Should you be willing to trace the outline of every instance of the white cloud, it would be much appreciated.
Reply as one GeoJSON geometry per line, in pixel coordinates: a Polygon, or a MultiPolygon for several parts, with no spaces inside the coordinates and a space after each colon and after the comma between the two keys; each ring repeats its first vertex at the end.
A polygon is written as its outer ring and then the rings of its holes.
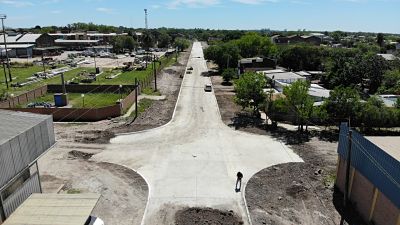
{"type": "Polygon", "coordinates": [[[220,0],[173,0],[173,1],[167,4],[167,8],[172,9],[176,9],[181,7],[198,8],[212,6],[219,4],[220,4],[220,0]]]}
{"type": "Polygon", "coordinates": [[[23,7],[32,6],[35,5],[31,2],[26,1],[12,0],[0,0],[0,3],[5,4],[16,7],[23,7]]]}
{"type": "Polygon", "coordinates": [[[267,2],[278,2],[278,0],[232,0],[232,1],[244,4],[255,5],[261,4],[267,2]]]}
{"type": "Polygon", "coordinates": [[[105,13],[109,13],[109,14],[114,12],[114,10],[110,8],[98,7],[100,8],[96,8],[96,11],[105,13]]]}

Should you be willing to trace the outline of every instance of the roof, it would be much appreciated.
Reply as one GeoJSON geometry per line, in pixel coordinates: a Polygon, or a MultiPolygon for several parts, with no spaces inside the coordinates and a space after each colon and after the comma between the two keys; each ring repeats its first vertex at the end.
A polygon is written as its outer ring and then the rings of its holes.
{"type": "MultiPolygon", "coordinates": [[[[295,73],[291,72],[280,72],[276,73],[270,73],[264,74],[271,79],[278,80],[283,80],[281,81],[288,80],[298,80],[305,79],[304,77],[300,76],[295,73]]],[[[262,72],[264,72],[263,70],[262,72]]]]}
{"type": "Polygon", "coordinates": [[[391,61],[396,59],[397,57],[392,54],[376,54],[382,57],[386,60],[391,61]]]}
{"type": "Polygon", "coordinates": [[[23,204],[19,206],[15,212],[5,221],[3,225],[84,225],[90,215],[95,207],[100,197],[98,194],[32,194],[23,204]]]}
{"type": "MultiPolygon", "coordinates": [[[[43,35],[44,34],[38,34],[26,33],[24,34],[18,34],[14,36],[6,35],[6,42],[9,43],[35,43],[37,39],[43,35]]],[[[3,35],[0,35],[0,43],[4,43],[4,39],[3,35]]]]}
{"type": "Polygon", "coordinates": [[[255,60],[257,62],[263,62],[263,58],[257,57],[253,57],[255,58],[244,58],[239,60],[240,63],[243,64],[247,63],[251,63],[255,60]]]}
{"type": "Polygon", "coordinates": [[[58,39],[54,41],[56,42],[54,43],[97,43],[100,41],[98,40],[68,40],[58,39]]]}
{"type": "Polygon", "coordinates": [[[311,76],[311,74],[305,71],[300,71],[298,72],[294,72],[297,74],[301,76],[311,76]]]}
{"type": "MultiPolygon", "coordinates": [[[[7,48],[10,49],[17,49],[30,48],[36,46],[33,44],[7,44],[7,48]]],[[[5,45],[0,45],[0,49],[5,49],[5,45]]]]}
{"type": "Polygon", "coordinates": [[[365,138],[367,138],[367,139],[397,160],[400,161],[400,150],[398,146],[400,146],[400,137],[398,136],[370,136],[365,138]]]}
{"type": "Polygon", "coordinates": [[[315,84],[311,84],[311,87],[309,89],[308,94],[311,96],[317,97],[328,98],[330,97],[330,93],[331,91],[324,88],[320,86],[315,84]]]}
{"type": "Polygon", "coordinates": [[[29,113],[22,112],[18,112],[6,110],[0,110],[0,116],[1,120],[0,127],[0,145],[28,130],[38,125],[47,119],[53,117],[50,115],[45,115],[29,113]]]}
{"type": "Polygon", "coordinates": [[[285,70],[281,69],[272,69],[274,70],[270,70],[260,71],[265,74],[278,73],[282,73],[287,72],[285,70]]]}

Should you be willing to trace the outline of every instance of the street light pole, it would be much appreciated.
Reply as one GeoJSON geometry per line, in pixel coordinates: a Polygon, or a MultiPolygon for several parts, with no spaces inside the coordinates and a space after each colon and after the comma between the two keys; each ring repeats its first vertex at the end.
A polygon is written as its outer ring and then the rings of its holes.
{"type": "Polygon", "coordinates": [[[7,65],[9,76],[10,82],[12,81],[12,77],[10,69],[8,53],[7,49],[7,45],[5,29],[4,24],[4,19],[5,19],[8,17],[4,14],[0,14],[0,18],[2,22],[3,37],[5,49],[6,55],[7,65]]]}
{"type": "Polygon", "coordinates": [[[82,100],[82,108],[86,107],[85,106],[85,104],[84,97],[85,99],[85,94],[81,94],[82,100]]]}

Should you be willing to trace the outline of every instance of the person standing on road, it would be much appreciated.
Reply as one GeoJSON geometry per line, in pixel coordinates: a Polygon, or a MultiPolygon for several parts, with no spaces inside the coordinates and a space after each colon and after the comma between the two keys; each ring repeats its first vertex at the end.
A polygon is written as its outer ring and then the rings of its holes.
{"type": "Polygon", "coordinates": [[[243,174],[239,171],[237,174],[237,179],[235,188],[236,192],[240,192],[242,183],[243,174]]]}

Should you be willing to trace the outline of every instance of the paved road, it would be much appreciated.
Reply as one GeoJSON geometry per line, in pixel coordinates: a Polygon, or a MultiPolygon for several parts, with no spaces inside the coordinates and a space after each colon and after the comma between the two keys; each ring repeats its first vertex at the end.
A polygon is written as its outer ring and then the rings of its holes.
{"type": "Polygon", "coordinates": [[[143,132],[118,136],[112,140],[106,151],[94,156],[94,160],[105,161],[123,165],[138,171],[148,182],[150,191],[148,204],[143,224],[156,224],[161,222],[164,213],[175,206],[204,206],[222,209],[234,210],[247,223],[247,216],[242,193],[235,193],[236,172],[241,171],[244,175],[244,185],[257,171],[275,164],[302,160],[289,149],[289,148],[271,137],[256,135],[235,131],[223,124],[214,93],[204,92],[204,85],[211,82],[209,78],[201,76],[201,72],[208,70],[203,55],[203,51],[200,43],[196,42],[193,47],[188,66],[193,66],[194,72],[185,76],[172,121],[166,126],[143,132]]]}

